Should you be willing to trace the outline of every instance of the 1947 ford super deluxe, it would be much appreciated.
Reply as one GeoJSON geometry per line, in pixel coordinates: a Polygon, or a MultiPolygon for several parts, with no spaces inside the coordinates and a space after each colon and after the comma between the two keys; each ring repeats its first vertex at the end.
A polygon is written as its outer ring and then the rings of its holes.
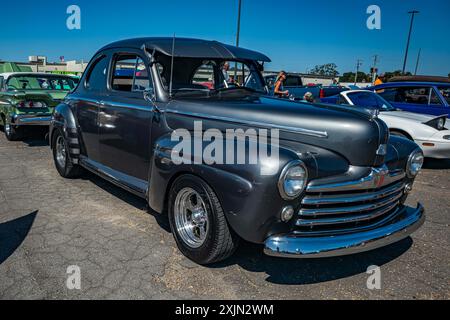
{"type": "MultiPolygon", "coordinates": [[[[50,141],[57,170],[63,177],[74,178],[86,169],[145,199],[154,211],[168,214],[173,235],[179,248],[187,257],[200,264],[207,264],[225,259],[233,253],[240,239],[263,244],[267,255],[300,258],[324,257],[351,254],[384,246],[407,237],[424,222],[424,209],[419,203],[416,208],[404,206],[404,202],[423,163],[423,154],[415,143],[399,137],[390,136],[387,126],[374,114],[332,105],[308,104],[269,97],[261,73],[264,62],[271,61],[264,54],[212,41],[176,38],[140,38],[115,42],[99,50],[89,64],[78,86],[55,110],[50,127],[50,141]],[[204,141],[198,143],[198,128],[201,134],[215,129],[215,138],[208,137],[210,142],[227,143],[216,136],[239,128],[245,133],[266,129],[277,133],[275,139],[270,139],[270,147],[277,147],[279,157],[256,161],[214,162],[195,158],[196,150],[203,154],[212,146],[204,141]],[[174,133],[181,130],[192,134],[193,146],[179,151],[180,139],[174,139],[174,133]],[[174,161],[174,153],[191,161],[174,161]],[[262,167],[271,167],[272,171],[263,173],[262,167]]],[[[245,134],[240,150],[249,158],[251,134],[245,134]]],[[[230,152],[240,153],[238,145],[224,148],[226,158],[230,152]]]]}

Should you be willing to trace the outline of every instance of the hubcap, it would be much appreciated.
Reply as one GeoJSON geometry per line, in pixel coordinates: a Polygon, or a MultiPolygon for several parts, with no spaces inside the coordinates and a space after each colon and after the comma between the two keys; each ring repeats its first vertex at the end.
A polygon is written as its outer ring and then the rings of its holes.
{"type": "Polygon", "coordinates": [[[55,149],[56,149],[56,159],[58,163],[61,168],[65,168],[66,160],[66,149],[64,141],[64,139],[61,135],[57,137],[55,149]]]}
{"type": "Polygon", "coordinates": [[[205,241],[209,228],[208,214],[203,200],[197,192],[191,188],[187,187],[178,192],[175,200],[174,209],[174,215],[175,225],[178,233],[182,239],[189,247],[196,248],[200,247],[205,241]]]}
{"type": "Polygon", "coordinates": [[[4,127],[5,133],[9,136],[11,133],[11,128],[10,124],[6,123],[4,127]]]}

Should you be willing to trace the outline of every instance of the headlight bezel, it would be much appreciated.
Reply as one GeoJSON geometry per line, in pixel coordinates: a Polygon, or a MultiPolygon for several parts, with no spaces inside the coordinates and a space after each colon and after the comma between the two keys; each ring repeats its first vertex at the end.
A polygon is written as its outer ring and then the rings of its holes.
{"type": "Polygon", "coordinates": [[[278,180],[278,188],[280,196],[285,200],[293,200],[299,197],[303,193],[306,188],[308,181],[308,171],[306,166],[304,162],[300,160],[293,160],[286,164],[282,170],[278,180]],[[294,194],[289,194],[285,189],[285,185],[286,179],[291,169],[297,168],[296,167],[302,168],[304,172],[304,183],[300,191],[294,194]]]}
{"type": "Polygon", "coordinates": [[[447,130],[446,129],[446,125],[447,117],[445,116],[440,116],[442,117],[437,117],[429,121],[422,123],[433,128],[439,131],[447,130]]]}
{"type": "Polygon", "coordinates": [[[415,178],[421,170],[423,166],[424,162],[424,157],[423,153],[421,149],[415,149],[409,156],[407,162],[406,169],[406,173],[409,178],[415,178]],[[412,172],[411,170],[414,158],[418,155],[420,155],[422,159],[420,168],[418,169],[416,173],[412,172]]]}

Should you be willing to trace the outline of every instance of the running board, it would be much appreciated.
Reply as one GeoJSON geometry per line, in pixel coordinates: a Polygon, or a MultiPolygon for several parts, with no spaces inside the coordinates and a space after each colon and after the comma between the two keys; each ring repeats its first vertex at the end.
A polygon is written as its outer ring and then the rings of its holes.
{"type": "Polygon", "coordinates": [[[79,164],[86,169],[100,176],[106,180],[136,195],[142,198],[147,199],[148,189],[148,182],[125,174],[104,165],[100,163],[83,156],[80,156],[79,164]]]}

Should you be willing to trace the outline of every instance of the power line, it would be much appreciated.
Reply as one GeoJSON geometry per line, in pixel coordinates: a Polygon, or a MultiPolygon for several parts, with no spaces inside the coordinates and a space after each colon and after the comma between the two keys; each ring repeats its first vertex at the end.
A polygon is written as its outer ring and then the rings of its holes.
{"type": "Polygon", "coordinates": [[[364,60],[358,59],[357,58],[356,70],[355,79],[354,83],[356,86],[357,80],[359,69],[362,64],[362,61],[364,60]]]}

